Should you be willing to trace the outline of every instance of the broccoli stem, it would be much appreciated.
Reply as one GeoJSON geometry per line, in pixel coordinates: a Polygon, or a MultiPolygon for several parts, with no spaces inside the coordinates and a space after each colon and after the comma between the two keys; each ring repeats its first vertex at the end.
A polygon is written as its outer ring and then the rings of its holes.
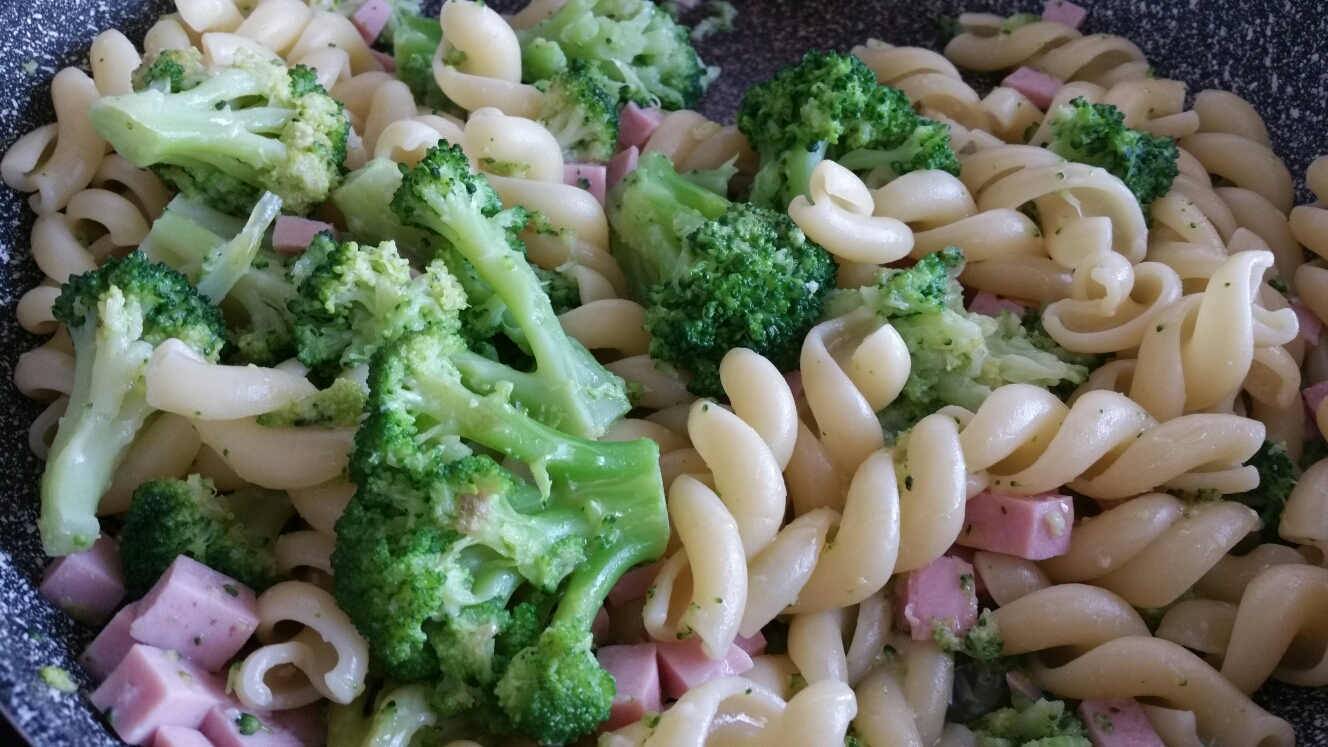
{"type": "Polygon", "coordinates": [[[216,304],[223,300],[239,280],[249,272],[251,265],[261,246],[266,231],[281,212],[282,200],[272,192],[265,192],[254,208],[244,226],[232,239],[210,253],[204,260],[201,273],[196,282],[199,291],[216,304]]]}

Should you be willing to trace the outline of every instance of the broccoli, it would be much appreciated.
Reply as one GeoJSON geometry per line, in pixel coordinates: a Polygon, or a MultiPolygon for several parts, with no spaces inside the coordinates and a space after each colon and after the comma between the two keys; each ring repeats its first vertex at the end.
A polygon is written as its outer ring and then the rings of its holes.
{"type": "Polygon", "coordinates": [[[607,592],[625,571],[662,553],[669,533],[656,447],[652,442],[594,442],[560,432],[526,415],[504,397],[500,386],[485,394],[468,387],[456,359],[467,354],[460,336],[433,328],[384,346],[370,364],[368,417],[356,435],[350,470],[358,489],[336,527],[337,543],[332,558],[337,599],[364,635],[384,673],[398,680],[434,682],[432,704],[441,717],[470,716],[496,730],[523,734],[545,744],[562,744],[595,728],[607,715],[615,686],[591,653],[590,625],[607,592]],[[534,481],[520,478],[471,445],[529,467],[534,481]]]}
{"type": "Polygon", "coordinates": [[[824,158],[851,160],[854,170],[873,170],[880,181],[920,168],[940,168],[958,174],[958,162],[950,146],[947,127],[917,116],[904,92],[879,84],[873,71],[853,55],[811,51],[797,63],[779,70],[773,78],[747,89],[739,108],[737,124],[760,156],[760,168],[753,182],[751,199],[756,204],[783,210],[795,196],[805,193],[814,167],[824,158]]]}
{"type": "Polygon", "coordinates": [[[453,112],[458,110],[457,106],[447,98],[438,85],[434,76],[432,62],[436,51],[442,40],[442,31],[438,18],[415,14],[398,14],[392,37],[392,52],[396,67],[396,76],[410,88],[417,103],[436,111],[453,112]]]}
{"type": "Polygon", "coordinates": [[[955,634],[949,626],[939,622],[933,626],[933,639],[941,649],[950,653],[961,653],[971,658],[983,661],[993,661],[1001,655],[1003,643],[994,618],[989,610],[984,610],[975,625],[961,637],[955,634]]]}
{"type": "Polygon", "coordinates": [[[484,177],[473,170],[460,147],[441,145],[433,147],[422,161],[405,174],[391,207],[401,221],[426,229],[443,238],[503,304],[521,334],[518,342],[536,361],[532,372],[517,371],[474,354],[463,367],[469,381],[492,386],[501,381],[511,385],[513,398],[543,422],[581,436],[598,437],[608,425],[630,409],[624,382],[604,368],[584,347],[565,333],[537,275],[525,258],[524,245],[515,233],[526,225],[528,214],[522,209],[503,211],[499,197],[484,177]]]}
{"type": "Polygon", "coordinates": [[[1250,491],[1229,496],[1231,500],[1238,501],[1258,511],[1262,524],[1262,536],[1266,542],[1282,542],[1279,533],[1280,519],[1286,503],[1300,476],[1300,470],[1281,443],[1265,441],[1248,462],[1258,470],[1260,480],[1258,487],[1250,491]]]}
{"type": "Polygon", "coordinates": [[[358,423],[365,409],[366,393],[361,383],[348,378],[337,378],[326,388],[276,410],[261,414],[257,418],[257,424],[266,427],[351,427],[358,423]]]}
{"type": "Polygon", "coordinates": [[[240,278],[228,296],[224,307],[228,323],[228,338],[233,348],[229,357],[235,362],[272,366],[292,357],[296,351],[293,328],[294,318],[288,307],[296,293],[288,278],[287,260],[269,251],[260,254],[249,271],[240,278]]]}
{"type": "Polygon", "coordinates": [[[551,78],[568,67],[571,61],[580,60],[592,66],[603,76],[622,85],[618,102],[633,101],[647,105],[656,103],[670,110],[690,108],[697,103],[711,77],[690,42],[688,30],[648,0],[569,0],[555,13],[532,27],[517,32],[522,47],[523,77],[526,82],[533,83],[551,78]]]}
{"type": "Polygon", "coordinates": [[[1085,382],[1090,369],[1043,336],[1031,335],[1018,316],[1007,312],[996,318],[963,310],[962,289],[956,279],[964,264],[963,251],[953,247],[928,255],[908,270],[883,269],[875,284],[859,289],[836,292],[829,305],[829,314],[835,317],[862,307],[872,310],[879,322],[892,324],[906,344],[912,360],[910,375],[898,399],[881,413],[883,426],[892,434],[907,428],[919,419],[945,405],[958,405],[975,410],[992,390],[1009,383],[1029,383],[1051,388],[1085,382]]]}
{"type": "Polygon", "coordinates": [[[547,270],[538,266],[532,265],[544,291],[549,298],[555,313],[560,315],[581,305],[581,300],[579,284],[576,278],[572,273],[561,270],[547,270]]]}
{"type": "Polygon", "coordinates": [[[277,535],[293,514],[293,509],[283,493],[258,489],[242,490],[225,496],[218,495],[211,481],[196,474],[184,479],[163,479],[146,482],[135,491],[121,531],[120,544],[127,589],[134,597],[145,593],[178,555],[184,554],[259,591],[277,581],[274,546],[277,535]]]}
{"type": "Polygon", "coordinates": [[[41,484],[41,514],[38,525],[47,555],[64,555],[90,548],[99,534],[96,507],[123,455],[148,416],[155,412],[146,399],[144,370],[157,344],[176,337],[205,359],[215,361],[224,341],[224,326],[219,312],[179,273],[136,252],[122,259],[110,259],[97,269],[68,279],[53,306],[54,317],[67,326],[75,352],[75,385],[48,456],[41,484]]]}
{"type": "Polygon", "coordinates": [[[398,254],[395,242],[387,241],[375,246],[339,241],[324,232],[315,237],[289,270],[297,294],[290,303],[300,362],[312,370],[331,373],[367,362],[380,346],[405,334],[439,324],[453,325],[450,331],[457,331],[457,312],[466,306],[465,293],[441,260],[435,260],[414,278],[409,261],[398,254]]]}
{"type": "Polygon", "coordinates": [[[165,93],[178,93],[194,88],[206,78],[207,74],[201,52],[191,47],[186,49],[166,49],[148,57],[131,75],[131,84],[134,91],[142,91],[150,88],[165,93]]]}
{"type": "Polygon", "coordinates": [[[647,305],[646,326],[651,335],[651,356],[692,373],[691,391],[705,396],[723,396],[717,370],[722,357],[733,347],[746,347],[763,354],[784,372],[795,367],[804,335],[820,318],[827,293],[835,286],[836,264],[826,251],[806,237],[785,213],[730,201],[678,174],[664,155],[650,154],[643,157],[638,168],[610,192],[607,211],[614,231],[613,251],[629,281],[636,298],[647,305]]]}
{"type": "Polygon", "coordinates": [[[1091,742],[1085,735],[1083,724],[1076,718],[1063,701],[1039,699],[1033,702],[1018,703],[1014,706],[1000,709],[987,714],[969,725],[976,735],[978,747],[1018,747],[1022,745],[1035,744],[1050,747],[1090,747],[1091,742]]]}
{"type": "Polygon", "coordinates": [[[712,0],[705,5],[708,15],[696,23],[690,34],[691,40],[699,42],[717,33],[729,32],[733,30],[738,11],[728,0],[712,0]]]}
{"type": "Polygon", "coordinates": [[[99,98],[89,113],[96,131],[119,153],[138,167],[150,167],[181,192],[228,214],[247,214],[265,190],[277,194],[289,211],[304,213],[324,200],[341,179],[350,124],[341,104],[326,94],[309,68],[300,66],[288,70],[278,63],[249,58],[216,70],[192,88],[176,92],[152,86],[133,93],[99,98]]]}
{"type": "Polygon", "coordinates": [[[538,84],[543,93],[539,120],[555,137],[562,148],[566,159],[570,161],[603,162],[611,159],[617,148],[619,132],[619,111],[616,92],[618,86],[606,86],[607,81],[585,62],[577,60],[551,78],[538,84]]]}
{"type": "Polygon", "coordinates": [[[1045,145],[1048,149],[1069,160],[1104,168],[1122,181],[1134,195],[1145,212],[1153,201],[1167,193],[1178,173],[1178,149],[1173,139],[1130,129],[1124,123],[1124,115],[1111,104],[1094,104],[1080,97],[1060,106],[1051,113],[1051,140],[1045,145]]]}

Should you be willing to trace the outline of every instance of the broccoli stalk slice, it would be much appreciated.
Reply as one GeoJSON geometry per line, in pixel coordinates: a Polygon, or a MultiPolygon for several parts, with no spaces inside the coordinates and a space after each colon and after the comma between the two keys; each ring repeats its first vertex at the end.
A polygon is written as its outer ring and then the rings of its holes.
{"type": "Polygon", "coordinates": [[[224,299],[241,277],[250,270],[251,265],[259,250],[266,232],[280,213],[282,204],[281,199],[271,192],[266,192],[259,199],[244,226],[229,242],[213,251],[204,259],[196,284],[200,292],[216,304],[224,299]]]}

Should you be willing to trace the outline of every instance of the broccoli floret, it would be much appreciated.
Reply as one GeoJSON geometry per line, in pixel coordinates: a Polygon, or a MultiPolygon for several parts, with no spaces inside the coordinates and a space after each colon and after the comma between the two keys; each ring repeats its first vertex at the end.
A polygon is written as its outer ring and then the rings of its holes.
{"type": "Polygon", "coordinates": [[[111,259],[97,269],[68,279],[53,306],[54,317],[67,326],[75,352],[75,385],[48,456],[42,480],[40,530],[44,548],[49,555],[63,555],[89,548],[99,535],[96,507],[123,455],[147,417],[155,411],[146,401],[144,370],[156,346],[170,338],[178,338],[204,359],[215,361],[224,341],[224,326],[219,311],[179,273],[136,252],[122,259],[111,259]]]}
{"type": "Polygon", "coordinates": [[[151,87],[131,94],[103,97],[94,104],[89,115],[96,130],[118,152],[138,167],[153,167],[162,178],[182,192],[228,214],[247,214],[265,190],[279,195],[287,210],[303,214],[324,200],[341,179],[350,124],[341,104],[326,94],[309,68],[300,66],[290,69],[266,60],[250,59],[214,71],[195,87],[174,93],[151,87]]]}
{"type": "Polygon", "coordinates": [[[615,86],[607,89],[605,80],[586,63],[574,60],[569,67],[552,78],[539,84],[543,94],[539,120],[555,137],[562,148],[566,159],[570,161],[591,162],[608,161],[616,152],[619,133],[619,110],[615,86]]]}
{"type": "Polygon", "coordinates": [[[951,653],[959,653],[981,661],[992,661],[1001,656],[1003,643],[994,618],[989,610],[984,610],[975,625],[961,637],[957,635],[950,627],[942,623],[933,624],[933,639],[942,650],[951,653]]]}
{"type": "Polygon", "coordinates": [[[1085,735],[1083,724],[1073,714],[1063,701],[1039,699],[1033,702],[1021,704],[991,712],[971,724],[970,728],[974,731],[979,747],[1017,747],[1021,745],[1034,744],[1050,747],[1090,747],[1090,741],[1085,735]]]}
{"type": "Polygon", "coordinates": [[[921,168],[939,168],[958,174],[958,161],[950,147],[948,128],[917,116],[904,92],[878,83],[875,74],[856,56],[812,50],[797,63],[779,70],[773,78],[750,88],[743,97],[738,114],[738,126],[760,155],[761,165],[752,186],[752,202],[783,210],[795,196],[805,193],[814,167],[824,158],[853,160],[857,165],[848,167],[860,171],[875,170],[878,182],[921,168]]]}
{"type": "Polygon", "coordinates": [[[266,250],[258,256],[250,270],[238,280],[227,297],[224,307],[228,324],[228,339],[232,345],[230,357],[233,362],[271,366],[295,356],[294,318],[288,306],[295,297],[295,291],[288,278],[287,259],[266,250]]]}
{"type": "Polygon", "coordinates": [[[276,410],[261,414],[257,418],[257,424],[266,427],[351,427],[358,423],[364,411],[366,400],[365,388],[359,383],[349,378],[337,378],[326,388],[276,410]]]}
{"type": "Polygon", "coordinates": [[[613,251],[630,283],[635,297],[647,305],[646,328],[651,334],[651,356],[692,373],[691,391],[708,396],[722,396],[717,369],[723,356],[735,346],[757,350],[785,372],[795,367],[804,335],[821,316],[825,296],[835,285],[836,265],[828,253],[805,236],[784,213],[732,202],[676,173],[666,157],[652,153],[642,158],[639,167],[610,192],[607,211],[614,231],[613,251]]]}
{"type": "Polygon", "coordinates": [[[392,37],[392,50],[396,68],[396,76],[410,88],[417,103],[437,111],[452,112],[459,108],[445,96],[438,84],[433,73],[432,60],[442,39],[442,30],[437,17],[432,17],[416,14],[398,14],[392,37]]]}
{"type": "Polygon", "coordinates": [[[565,69],[571,61],[580,60],[590,65],[604,77],[622,84],[620,102],[656,103],[670,110],[690,108],[700,99],[708,82],[707,70],[692,46],[687,29],[647,0],[570,0],[553,15],[528,29],[517,31],[523,54],[523,80],[532,83],[549,79],[565,69]]]}
{"type": "Polygon", "coordinates": [[[579,284],[576,278],[572,273],[559,270],[548,270],[532,265],[544,291],[548,295],[555,313],[560,315],[581,305],[581,300],[579,284]]]}
{"type": "Polygon", "coordinates": [[[1265,441],[1247,463],[1257,469],[1260,478],[1258,487],[1248,492],[1233,495],[1228,498],[1245,504],[1259,512],[1262,525],[1262,536],[1266,542],[1281,542],[1279,528],[1281,516],[1291,492],[1295,487],[1300,476],[1300,470],[1281,443],[1265,441]]]}
{"type": "Polygon", "coordinates": [[[424,228],[442,237],[458,256],[467,261],[481,281],[501,300],[521,334],[519,341],[536,362],[532,372],[516,371],[473,355],[474,361],[464,366],[468,382],[487,387],[510,381],[514,399],[544,422],[580,436],[595,437],[630,408],[623,380],[606,370],[584,347],[565,333],[535,272],[525,258],[524,245],[515,233],[526,225],[527,213],[520,209],[504,211],[497,194],[484,177],[473,170],[461,148],[442,144],[431,149],[422,161],[407,172],[392,202],[392,209],[403,222],[424,228]]]}
{"type": "Polygon", "coordinates": [[[312,370],[331,373],[367,362],[379,347],[407,333],[442,324],[455,333],[459,325],[457,313],[466,306],[465,293],[441,260],[434,260],[420,274],[414,274],[408,260],[398,253],[395,243],[388,240],[376,246],[337,241],[325,232],[315,237],[291,268],[290,275],[297,292],[289,307],[295,318],[294,330],[300,361],[312,370]]]}
{"type": "Polygon", "coordinates": [[[166,93],[178,93],[195,87],[206,78],[207,74],[201,52],[191,47],[186,49],[164,49],[144,60],[131,76],[133,90],[140,91],[150,88],[166,93]]]}
{"type": "Polygon", "coordinates": [[[135,598],[146,592],[177,556],[186,555],[259,591],[278,580],[273,546],[277,536],[294,512],[284,493],[254,489],[241,491],[224,496],[218,495],[211,481],[196,474],[184,479],[162,479],[144,483],[135,492],[120,535],[120,546],[127,589],[135,598]]]}
{"type": "Polygon", "coordinates": [[[1103,168],[1117,177],[1131,190],[1146,213],[1149,205],[1157,198],[1167,193],[1178,173],[1178,149],[1173,139],[1131,129],[1124,124],[1124,115],[1111,104],[1093,104],[1082,98],[1076,98],[1051,112],[1051,139],[1046,147],[1066,159],[1103,168]]]}

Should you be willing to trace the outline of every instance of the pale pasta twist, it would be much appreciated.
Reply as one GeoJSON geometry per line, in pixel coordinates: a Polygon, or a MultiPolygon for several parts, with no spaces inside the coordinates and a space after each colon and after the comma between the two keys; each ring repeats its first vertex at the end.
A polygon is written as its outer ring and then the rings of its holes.
{"type": "Polygon", "coordinates": [[[873,266],[883,265],[904,258],[913,247],[913,231],[901,221],[890,217],[873,215],[876,205],[868,188],[853,172],[830,160],[823,160],[812,172],[807,195],[797,195],[788,206],[788,214],[803,232],[843,263],[873,266]]]}
{"type": "Polygon", "coordinates": [[[538,115],[542,94],[533,86],[521,83],[521,50],[514,31],[496,11],[482,3],[465,0],[448,0],[443,5],[440,17],[444,38],[433,58],[433,71],[436,82],[448,99],[469,111],[492,106],[512,116],[531,117],[538,115]]]}
{"type": "Polygon", "coordinates": [[[743,174],[755,173],[758,158],[744,135],[734,125],[721,125],[692,110],[678,110],[666,114],[642,148],[642,153],[660,153],[668,157],[679,172],[716,169],[731,163],[743,174]]]}
{"type": "Polygon", "coordinates": [[[963,32],[949,42],[944,51],[945,56],[961,68],[982,72],[993,72],[1024,66],[1035,68],[1063,81],[1086,81],[1108,86],[1124,81],[1145,79],[1149,69],[1146,59],[1137,46],[1123,37],[1106,34],[1084,35],[1071,27],[1055,22],[1035,21],[1006,32],[1001,29],[1003,19],[985,14],[964,13],[958,19],[963,32]]]}
{"type": "Polygon", "coordinates": [[[71,198],[90,184],[106,152],[106,144],[95,131],[88,115],[92,105],[100,95],[94,80],[80,70],[70,67],[58,72],[50,85],[56,120],[23,136],[8,149],[0,161],[0,175],[9,187],[23,193],[33,193],[28,204],[39,215],[50,214],[65,207],[71,198]]]}

